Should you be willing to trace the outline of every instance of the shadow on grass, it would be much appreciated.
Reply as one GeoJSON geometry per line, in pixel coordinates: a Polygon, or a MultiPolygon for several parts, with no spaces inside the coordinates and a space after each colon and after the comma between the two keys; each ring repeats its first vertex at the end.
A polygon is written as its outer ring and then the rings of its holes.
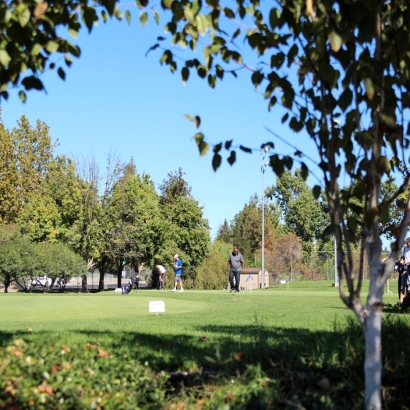
{"type": "MultiPolygon", "coordinates": [[[[97,343],[112,354],[127,355],[142,363],[148,362],[154,372],[163,371],[167,372],[200,370],[207,371],[219,371],[226,381],[233,377],[241,378],[245,385],[249,384],[256,370],[275,383],[276,404],[279,396],[283,403],[295,396],[305,408],[363,408],[364,376],[363,372],[364,352],[364,339],[361,329],[351,317],[344,326],[335,324],[333,331],[312,331],[308,329],[277,327],[266,327],[262,324],[222,326],[216,325],[198,326],[194,330],[203,337],[184,334],[163,335],[152,333],[144,333],[132,330],[116,332],[73,330],[78,344],[97,343]]],[[[401,315],[388,315],[383,322],[383,381],[385,409],[407,408],[408,397],[405,386],[410,385],[410,337],[409,319],[401,315]]],[[[58,334],[38,331],[31,334],[26,331],[0,332],[0,342],[3,347],[11,343],[13,339],[21,338],[35,344],[48,343],[57,345],[66,343],[58,334]]],[[[202,378],[199,383],[206,385],[218,382],[202,378]]],[[[193,387],[186,380],[181,389],[193,387]]],[[[253,403],[247,408],[256,408],[253,403]]],[[[265,396],[265,403],[270,401],[265,396]]]]}

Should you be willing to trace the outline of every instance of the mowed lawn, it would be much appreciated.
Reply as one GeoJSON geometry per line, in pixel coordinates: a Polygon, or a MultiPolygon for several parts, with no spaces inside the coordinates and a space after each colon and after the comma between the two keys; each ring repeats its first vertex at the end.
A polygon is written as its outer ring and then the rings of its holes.
{"type": "MultiPolygon", "coordinates": [[[[101,293],[77,294],[38,293],[34,294],[14,293],[0,295],[0,342],[3,347],[16,338],[48,344],[81,345],[87,343],[96,343],[108,350],[132,351],[142,360],[148,359],[157,370],[194,370],[204,366],[203,356],[215,355],[216,347],[230,359],[238,351],[249,349],[262,342],[266,350],[286,346],[295,354],[309,354],[309,350],[314,349],[319,339],[332,337],[345,328],[349,318],[354,320],[354,315],[342,303],[336,290],[329,281],[313,282],[298,282],[287,285],[282,285],[264,290],[244,291],[234,295],[226,291],[200,291],[187,289],[184,293],[167,291],[133,290],[127,297],[110,291],[101,293]],[[157,315],[149,312],[149,301],[164,301],[166,311],[157,315]]],[[[391,304],[396,301],[396,295],[385,295],[391,304]]]]}
{"type": "MultiPolygon", "coordinates": [[[[49,400],[67,400],[56,408],[87,407],[95,398],[93,373],[100,372],[100,394],[108,400],[125,400],[130,388],[138,397],[128,396],[129,404],[122,404],[124,409],[135,408],[135,402],[145,397],[141,390],[133,391],[131,385],[119,385],[116,395],[101,393],[106,387],[118,383],[117,376],[130,377],[135,371],[124,368],[129,361],[131,369],[149,373],[149,378],[136,378],[147,388],[155,385],[153,377],[160,372],[171,375],[183,371],[214,375],[186,379],[178,388],[171,384],[150,408],[158,408],[158,402],[167,409],[214,408],[289,408],[289,403],[307,408],[362,408],[364,343],[362,333],[352,312],[344,306],[330,281],[300,282],[233,294],[223,290],[213,291],[186,290],[182,293],[169,291],[135,290],[126,296],[109,291],[101,293],[80,294],[70,293],[0,294],[0,350],[7,347],[4,358],[11,352],[21,358],[13,357],[17,367],[27,365],[19,347],[21,338],[25,344],[24,352],[37,352],[48,371],[35,373],[39,380],[50,371],[60,371],[62,364],[56,356],[71,351],[67,372],[78,372],[66,379],[89,386],[78,404],[68,404],[72,393],[64,395],[64,387],[58,381],[59,373],[43,383],[46,387],[55,377],[52,387],[58,396],[50,395],[49,400]],[[164,301],[166,312],[157,314],[149,313],[149,301],[164,301]],[[116,363],[115,367],[97,368],[106,356],[116,363]],[[90,349],[96,352],[96,356],[89,356],[90,349]],[[82,356],[79,363],[73,356],[82,356]],[[231,407],[225,405],[232,400],[231,407]]],[[[395,409],[408,399],[396,389],[397,383],[410,381],[408,361],[410,350],[402,341],[409,337],[409,314],[395,314],[393,306],[397,299],[396,293],[384,295],[385,306],[383,334],[385,368],[384,385],[386,401],[395,409]]],[[[26,381],[27,387],[16,387],[16,397],[23,401],[8,401],[24,407],[30,400],[32,390],[40,381],[26,381]]],[[[41,391],[37,388],[37,400],[43,400],[41,391]]],[[[365,282],[363,293],[368,290],[365,282]]],[[[392,280],[391,289],[396,287],[392,280]]]]}

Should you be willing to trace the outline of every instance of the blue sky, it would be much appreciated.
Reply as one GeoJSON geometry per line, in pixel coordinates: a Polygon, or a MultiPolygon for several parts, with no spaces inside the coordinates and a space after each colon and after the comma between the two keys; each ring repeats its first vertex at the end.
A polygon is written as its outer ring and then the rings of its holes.
{"type": "MultiPolygon", "coordinates": [[[[184,114],[200,115],[202,120],[201,129],[211,144],[233,139],[235,143],[258,149],[263,142],[273,141],[278,153],[292,153],[291,149],[274,138],[265,130],[265,126],[272,129],[300,149],[306,149],[306,139],[281,124],[282,110],[268,112],[267,101],[252,88],[249,72],[242,71],[237,79],[228,74],[212,91],[207,83],[192,74],[187,84],[183,86],[179,73],[172,74],[167,66],[159,65],[161,51],[157,50],[145,55],[150,46],[156,42],[156,37],[163,34],[161,27],[156,27],[152,18],[146,27],[141,27],[134,12],[132,23],[112,21],[95,27],[91,35],[82,31],[77,42],[83,54],[66,70],[66,80],[62,81],[55,72],[47,72],[41,77],[48,92],[30,91],[25,104],[21,103],[16,92],[11,90],[9,101],[2,103],[2,116],[6,128],[13,128],[22,114],[27,115],[33,126],[38,118],[49,125],[52,138],[60,143],[58,151],[71,156],[88,158],[94,155],[103,170],[107,155],[112,150],[125,162],[133,158],[139,173],[149,173],[157,187],[169,173],[182,167],[193,194],[204,208],[204,217],[209,220],[212,238],[224,219],[231,220],[243,207],[254,193],[262,194],[261,152],[250,154],[237,151],[237,163],[231,167],[225,160],[217,173],[212,170],[210,154],[201,158],[192,137],[196,132],[194,125],[184,118],[184,114]]],[[[264,179],[264,187],[273,184],[275,179],[272,171],[267,169],[264,179]]],[[[178,55],[184,56],[182,49],[178,55]]]]}

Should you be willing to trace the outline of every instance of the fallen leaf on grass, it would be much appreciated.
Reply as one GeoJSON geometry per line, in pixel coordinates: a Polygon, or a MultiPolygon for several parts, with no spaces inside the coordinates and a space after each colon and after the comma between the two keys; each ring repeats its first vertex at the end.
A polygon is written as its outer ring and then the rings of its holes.
{"type": "Polygon", "coordinates": [[[28,328],[27,330],[28,332],[32,332],[32,328],[28,328]]]}
{"type": "Polygon", "coordinates": [[[51,397],[53,394],[53,387],[50,385],[40,385],[36,388],[38,388],[39,392],[44,393],[46,393],[50,395],[51,397]]]}
{"type": "Polygon", "coordinates": [[[235,353],[234,357],[237,362],[242,362],[245,358],[246,357],[245,353],[241,352],[237,353],[235,353]]]}
{"type": "Polygon", "coordinates": [[[101,349],[98,352],[98,356],[101,357],[105,357],[109,358],[110,357],[109,353],[101,349]]]}
{"type": "Polygon", "coordinates": [[[202,337],[198,340],[204,342],[209,340],[208,339],[206,336],[205,336],[202,337]]]}
{"type": "Polygon", "coordinates": [[[61,363],[56,363],[58,364],[54,364],[51,369],[51,374],[55,374],[61,371],[62,365],[61,363]]]}
{"type": "Polygon", "coordinates": [[[180,402],[179,404],[178,402],[177,410],[184,410],[185,408],[185,404],[184,402],[180,402]]]}
{"type": "Polygon", "coordinates": [[[224,401],[226,402],[224,403],[229,403],[234,399],[234,395],[230,393],[226,395],[224,401]]]}
{"type": "Polygon", "coordinates": [[[85,348],[96,348],[96,345],[92,345],[92,344],[88,342],[85,344],[85,348]]]}
{"type": "Polygon", "coordinates": [[[61,354],[70,353],[71,350],[70,349],[67,345],[62,345],[62,349],[61,354]]]}
{"type": "Polygon", "coordinates": [[[204,407],[206,403],[206,400],[205,399],[201,399],[201,401],[200,399],[198,403],[197,403],[200,410],[202,410],[204,407]]]}

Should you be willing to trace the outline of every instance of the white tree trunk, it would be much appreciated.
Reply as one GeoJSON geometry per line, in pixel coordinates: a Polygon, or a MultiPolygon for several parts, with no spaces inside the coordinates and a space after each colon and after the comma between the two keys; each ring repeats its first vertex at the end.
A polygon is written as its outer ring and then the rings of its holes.
{"type": "Polygon", "coordinates": [[[364,364],[365,382],[365,405],[367,410],[377,410],[382,409],[381,384],[382,366],[382,348],[381,337],[382,315],[381,301],[377,301],[371,305],[370,304],[369,314],[365,321],[364,333],[365,339],[365,360],[364,364]]]}

